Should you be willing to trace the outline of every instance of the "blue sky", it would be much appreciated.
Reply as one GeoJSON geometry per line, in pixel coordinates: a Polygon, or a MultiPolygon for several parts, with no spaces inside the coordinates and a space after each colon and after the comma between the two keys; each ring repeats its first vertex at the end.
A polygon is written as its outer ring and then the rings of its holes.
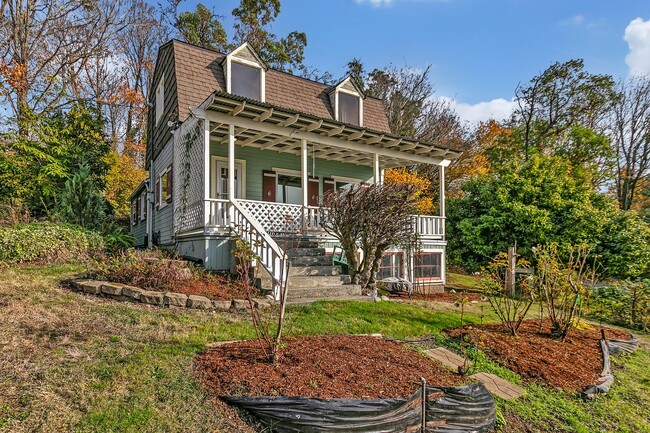
{"type": "MultiPolygon", "coordinates": [[[[353,57],[359,57],[369,69],[393,63],[398,66],[422,67],[432,64],[431,78],[439,96],[455,99],[460,115],[471,121],[508,111],[516,84],[527,81],[555,61],[583,58],[589,72],[610,74],[617,78],[629,76],[632,67],[636,73],[650,73],[650,2],[646,0],[329,0],[282,0],[282,11],[273,28],[274,33],[283,35],[292,30],[301,30],[307,33],[306,64],[331,72],[337,77],[343,74],[346,62],[353,57]],[[626,64],[626,56],[631,54],[630,43],[634,49],[626,64]]],[[[238,4],[238,0],[223,0],[218,3],[205,2],[225,16],[238,4]]],[[[193,1],[185,7],[193,7],[193,1]]]]}

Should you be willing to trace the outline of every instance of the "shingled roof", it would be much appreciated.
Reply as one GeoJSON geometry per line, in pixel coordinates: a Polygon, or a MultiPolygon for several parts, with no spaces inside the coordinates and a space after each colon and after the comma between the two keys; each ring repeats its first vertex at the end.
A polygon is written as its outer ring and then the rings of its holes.
{"type": "MultiPolygon", "coordinates": [[[[187,118],[191,107],[197,107],[215,91],[226,92],[226,85],[222,64],[225,54],[174,40],[172,40],[177,88],[179,120],[183,121],[187,118]]],[[[266,73],[266,81],[265,98],[267,103],[326,119],[335,119],[328,92],[331,90],[331,86],[276,70],[270,69],[266,73]]],[[[384,109],[383,101],[370,97],[365,97],[363,105],[363,126],[376,131],[390,133],[388,122],[384,109]]]]}

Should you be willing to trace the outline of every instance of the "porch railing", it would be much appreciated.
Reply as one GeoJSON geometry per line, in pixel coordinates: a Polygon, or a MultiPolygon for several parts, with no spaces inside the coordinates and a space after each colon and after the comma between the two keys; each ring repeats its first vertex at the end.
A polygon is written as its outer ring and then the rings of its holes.
{"type": "Polygon", "coordinates": [[[258,257],[258,261],[272,277],[274,298],[279,299],[280,289],[287,284],[289,265],[284,252],[277,244],[269,234],[249,212],[239,200],[232,200],[231,207],[232,223],[230,227],[234,234],[247,242],[255,255],[258,257]]]}
{"type": "MultiPolygon", "coordinates": [[[[309,232],[316,232],[323,231],[322,224],[322,209],[316,206],[304,207],[300,205],[248,200],[237,200],[238,204],[259,224],[262,229],[272,236],[293,235],[300,235],[309,232]]],[[[413,215],[412,220],[413,231],[424,239],[445,239],[445,218],[440,216],[420,215],[413,215]]],[[[228,200],[222,199],[211,199],[206,201],[206,211],[208,215],[206,224],[209,228],[222,229],[228,229],[228,200]]]]}
{"type": "Polygon", "coordinates": [[[420,215],[413,215],[413,224],[415,232],[422,238],[439,238],[444,239],[445,235],[445,218],[440,216],[420,215]]]}

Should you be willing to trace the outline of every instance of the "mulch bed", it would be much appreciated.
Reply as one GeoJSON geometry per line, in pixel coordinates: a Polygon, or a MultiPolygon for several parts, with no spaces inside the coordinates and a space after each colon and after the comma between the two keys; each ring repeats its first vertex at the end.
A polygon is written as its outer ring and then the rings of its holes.
{"type": "MultiPolygon", "coordinates": [[[[525,320],[516,337],[512,337],[502,324],[475,325],[447,330],[447,334],[452,337],[465,337],[466,340],[476,344],[485,352],[487,356],[519,374],[525,382],[536,381],[553,388],[560,388],[567,391],[582,391],[588,386],[596,383],[601,373],[603,360],[599,341],[601,337],[600,329],[594,326],[589,329],[573,329],[564,342],[552,338],[550,334],[550,321],[543,319],[540,333],[540,320],[525,320]]],[[[627,332],[606,328],[607,338],[630,339],[631,335],[627,332]]]]}
{"type": "Polygon", "coordinates": [[[173,287],[172,291],[188,295],[198,295],[207,297],[213,300],[223,300],[242,299],[247,296],[245,291],[240,282],[224,277],[223,276],[205,276],[201,279],[195,278],[185,281],[173,287]]]}
{"type": "Polygon", "coordinates": [[[440,302],[449,303],[455,303],[461,301],[463,297],[468,302],[479,302],[486,299],[484,296],[476,293],[459,293],[445,292],[443,293],[421,294],[414,294],[410,296],[406,293],[391,294],[390,297],[392,298],[410,300],[419,300],[440,302]]]}
{"type": "Polygon", "coordinates": [[[234,395],[239,396],[302,396],[316,398],[388,398],[407,397],[419,388],[419,377],[424,377],[431,386],[453,386],[461,383],[463,379],[459,376],[450,373],[432,360],[400,343],[384,341],[380,338],[365,336],[323,336],[319,337],[298,337],[285,339],[286,346],[280,364],[275,366],[265,361],[257,339],[224,344],[209,349],[198,356],[196,363],[197,370],[204,384],[218,396],[234,395]]]}

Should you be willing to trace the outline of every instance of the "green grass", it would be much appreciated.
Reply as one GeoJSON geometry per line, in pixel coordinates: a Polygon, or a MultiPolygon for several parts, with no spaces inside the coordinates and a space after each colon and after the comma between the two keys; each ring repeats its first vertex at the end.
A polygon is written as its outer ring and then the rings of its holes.
{"type": "MultiPolygon", "coordinates": [[[[3,268],[0,281],[0,432],[214,432],[253,432],[233,410],[222,404],[214,405],[198,384],[192,371],[193,357],[212,342],[254,337],[247,314],[211,313],[153,308],[77,294],[58,287],[59,280],[82,269],[74,266],[24,267],[3,268]]],[[[567,432],[650,432],[647,415],[650,410],[650,353],[643,348],[624,362],[615,359],[615,384],[610,394],[588,403],[562,391],[550,391],[538,385],[526,386],[527,396],[512,402],[498,401],[499,412],[504,415],[507,423],[502,431],[567,432]]],[[[310,335],[356,333],[377,333],[396,338],[435,336],[439,343],[458,349],[458,343],[445,338],[440,330],[460,325],[459,307],[437,303],[357,302],[322,302],[290,308],[286,335],[310,335]]],[[[522,383],[517,375],[470,349],[481,370],[495,373],[516,383],[522,383]]],[[[463,322],[476,323],[495,320],[485,305],[468,304],[463,322]]]]}
{"type": "Polygon", "coordinates": [[[480,280],[476,277],[472,276],[458,273],[453,273],[449,272],[447,275],[447,281],[445,287],[448,289],[460,290],[477,291],[481,291],[480,280]]]}

